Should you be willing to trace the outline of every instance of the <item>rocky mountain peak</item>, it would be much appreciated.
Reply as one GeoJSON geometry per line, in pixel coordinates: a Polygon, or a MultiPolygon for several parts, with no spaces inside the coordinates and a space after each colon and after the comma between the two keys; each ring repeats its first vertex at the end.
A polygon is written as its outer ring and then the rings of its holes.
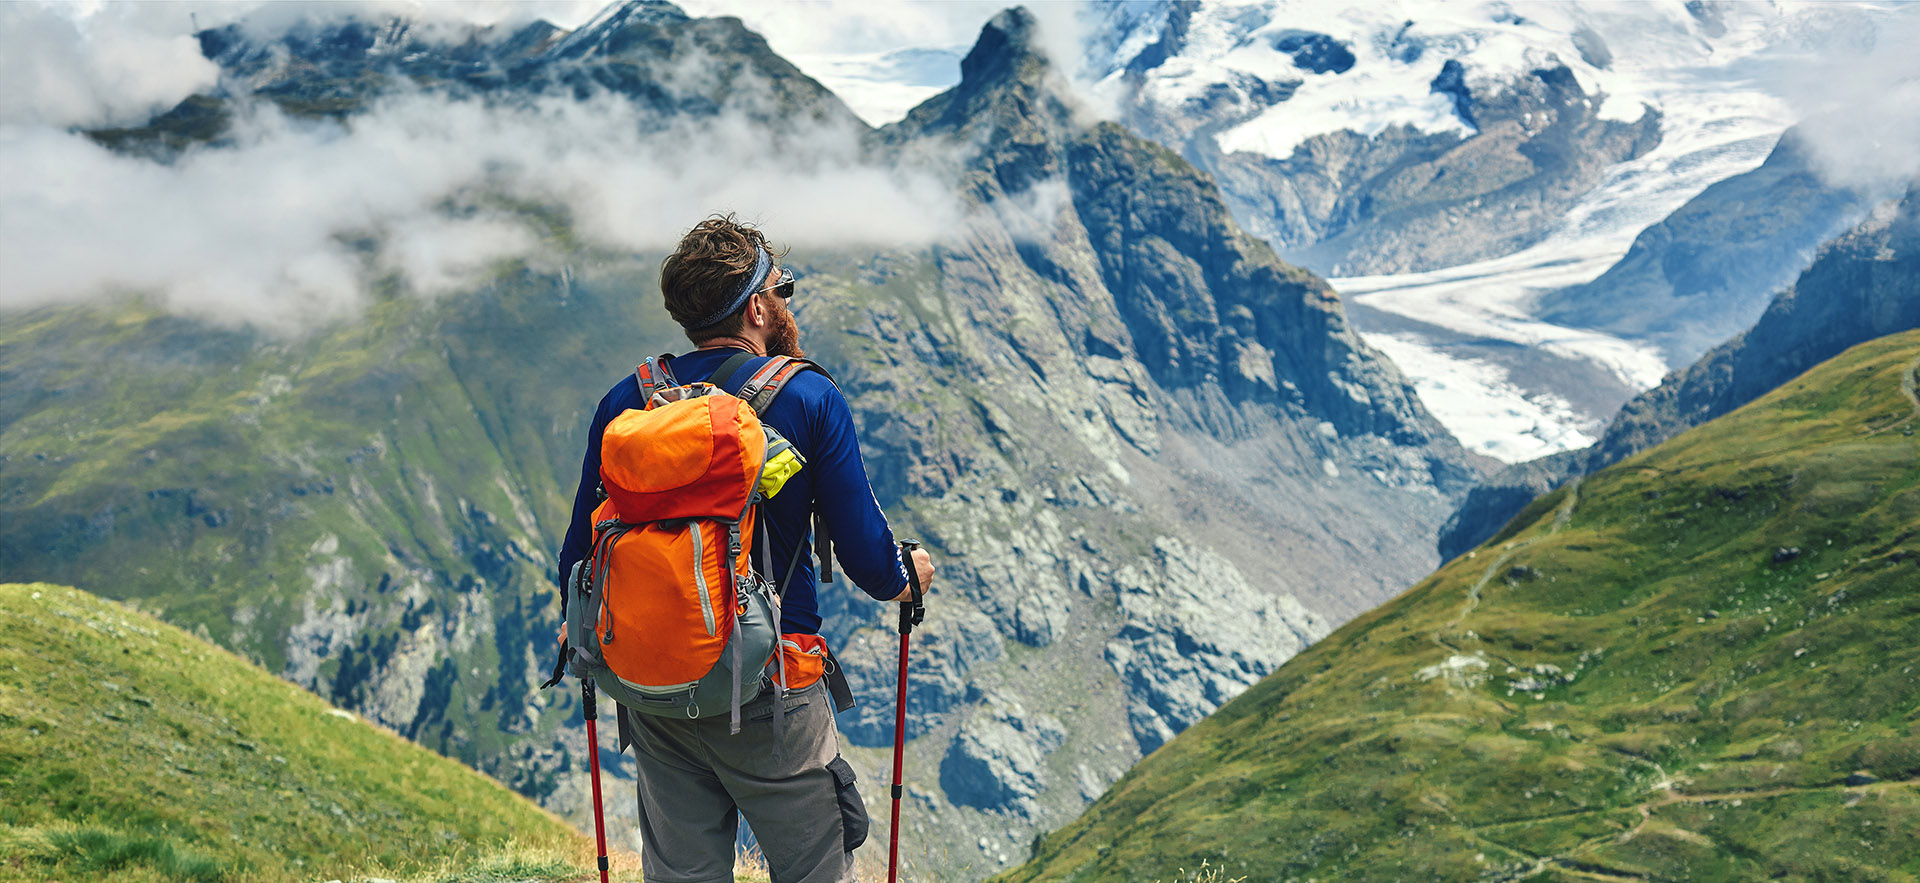
{"type": "Polygon", "coordinates": [[[1024,79],[1045,68],[1050,61],[1037,43],[1039,24],[1033,14],[1024,7],[1012,7],[997,14],[984,26],[975,45],[961,62],[962,88],[970,86],[977,90],[1010,80],[1024,79]]]}
{"type": "Polygon", "coordinates": [[[628,47],[639,34],[664,25],[681,24],[692,20],[682,9],[664,0],[629,0],[609,6],[591,20],[563,38],[553,47],[552,56],[556,58],[578,59],[596,55],[613,55],[628,47]]]}
{"type": "Polygon", "coordinates": [[[962,82],[916,108],[895,128],[894,138],[905,141],[925,134],[956,133],[982,144],[1000,142],[1031,144],[1058,141],[1063,133],[1076,127],[1076,100],[1042,45],[1039,20],[1025,7],[1012,7],[997,14],[984,26],[974,46],[961,62],[962,82]]]}
{"type": "MultiPolygon", "coordinates": [[[[897,146],[919,143],[958,146],[966,158],[959,177],[963,191],[1001,216],[1044,211],[1052,226],[1044,236],[1025,235],[1017,254],[1040,275],[1076,290],[1075,302],[1098,302],[1102,317],[1081,317],[1089,326],[1080,345],[1086,354],[1134,357],[1158,384],[1218,412],[1197,420],[1228,437],[1249,432],[1231,412],[1244,406],[1319,422],[1342,435],[1370,435],[1408,446],[1440,445],[1438,461],[1457,462],[1454,442],[1421,406],[1397,370],[1366,347],[1349,326],[1339,298],[1321,278],[1278,259],[1270,248],[1239,229],[1213,181],[1177,154],[1086,112],[1046,53],[1038,18],[1018,6],[994,16],[962,63],[963,82],[881,131],[880,138],[897,146]]],[[[1449,465],[1441,483],[1458,479],[1449,465]]]]}

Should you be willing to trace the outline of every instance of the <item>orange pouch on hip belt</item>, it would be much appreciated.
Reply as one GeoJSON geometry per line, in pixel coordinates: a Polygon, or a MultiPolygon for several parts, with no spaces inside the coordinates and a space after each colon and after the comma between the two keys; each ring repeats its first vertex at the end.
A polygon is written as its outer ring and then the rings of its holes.
{"type": "MultiPolygon", "coordinates": [[[[814,634],[789,633],[780,635],[779,646],[781,657],[780,664],[784,665],[784,687],[789,690],[798,690],[813,686],[825,673],[828,665],[827,644],[823,638],[814,634]]],[[[776,680],[780,680],[780,671],[770,666],[776,680]]]]}

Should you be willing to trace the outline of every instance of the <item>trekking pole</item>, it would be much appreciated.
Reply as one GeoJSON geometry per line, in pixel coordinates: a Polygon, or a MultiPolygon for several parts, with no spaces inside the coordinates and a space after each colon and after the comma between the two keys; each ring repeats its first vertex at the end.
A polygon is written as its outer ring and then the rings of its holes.
{"type": "Polygon", "coordinates": [[[923,586],[912,553],[921,544],[910,540],[900,542],[902,560],[908,572],[912,601],[901,604],[899,623],[900,651],[891,795],[892,803],[890,833],[888,883],[897,883],[900,806],[904,792],[903,775],[905,713],[909,636],[913,626],[920,624],[924,617],[923,586]]]}
{"type": "Polygon", "coordinates": [[[595,831],[597,843],[597,861],[601,883],[608,883],[609,863],[603,817],[596,721],[596,696],[594,682],[589,678],[582,678],[583,710],[587,728],[595,831]]]}

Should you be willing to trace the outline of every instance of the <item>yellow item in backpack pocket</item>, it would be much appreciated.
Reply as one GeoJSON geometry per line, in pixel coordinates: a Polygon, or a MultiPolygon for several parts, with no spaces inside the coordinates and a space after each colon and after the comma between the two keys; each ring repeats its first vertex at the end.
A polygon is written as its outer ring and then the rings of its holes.
{"type": "Polygon", "coordinates": [[[762,424],[767,436],[766,456],[757,487],[760,498],[769,499],[776,495],[792,477],[804,467],[805,460],[792,445],[770,426],[762,424]]]}

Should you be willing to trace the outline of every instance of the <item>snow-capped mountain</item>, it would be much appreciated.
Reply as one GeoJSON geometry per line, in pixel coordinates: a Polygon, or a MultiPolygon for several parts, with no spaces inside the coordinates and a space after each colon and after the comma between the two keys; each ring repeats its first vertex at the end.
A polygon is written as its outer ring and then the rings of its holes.
{"type": "Polygon", "coordinates": [[[1457,5],[1405,2],[1341,6],[1289,0],[1215,5],[1184,1],[1103,6],[1104,34],[1092,40],[1090,67],[1117,96],[1125,120],[1234,184],[1243,220],[1279,247],[1321,270],[1350,275],[1431,270],[1518,251],[1557,231],[1559,215],[1602,181],[1609,167],[1645,154],[1674,130],[1712,129],[1716,146],[1779,134],[1788,121],[1784,104],[1734,69],[1805,23],[1774,7],[1700,3],[1457,5]],[[1393,242],[1399,231],[1426,234],[1418,244],[1393,242]],[[1465,226],[1466,234],[1432,235],[1465,226]]]}
{"type": "Polygon", "coordinates": [[[1220,5],[1180,2],[1104,4],[1089,53],[1103,90],[1129,125],[1176,148],[1219,179],[1237,217],[1291,259],[1335,277],[1367,339],[1402,364],[1441,420],[1475,450],[1513,461],[1587,444],[1620,402],[1658,382],[1674,363],[1648,338],[1605,328],[1571,328],[1540,319],[1533,304],[1546,293],[1592,281],[1625,255],[1636,237],[1716,182],[1757,168],[1795,116],[1776,83],[1782,52],[1871,39],[1861,6],[1700,2],[1508,4],[1376,3],[1346,6],[1286,0],[1220,5]]]}

